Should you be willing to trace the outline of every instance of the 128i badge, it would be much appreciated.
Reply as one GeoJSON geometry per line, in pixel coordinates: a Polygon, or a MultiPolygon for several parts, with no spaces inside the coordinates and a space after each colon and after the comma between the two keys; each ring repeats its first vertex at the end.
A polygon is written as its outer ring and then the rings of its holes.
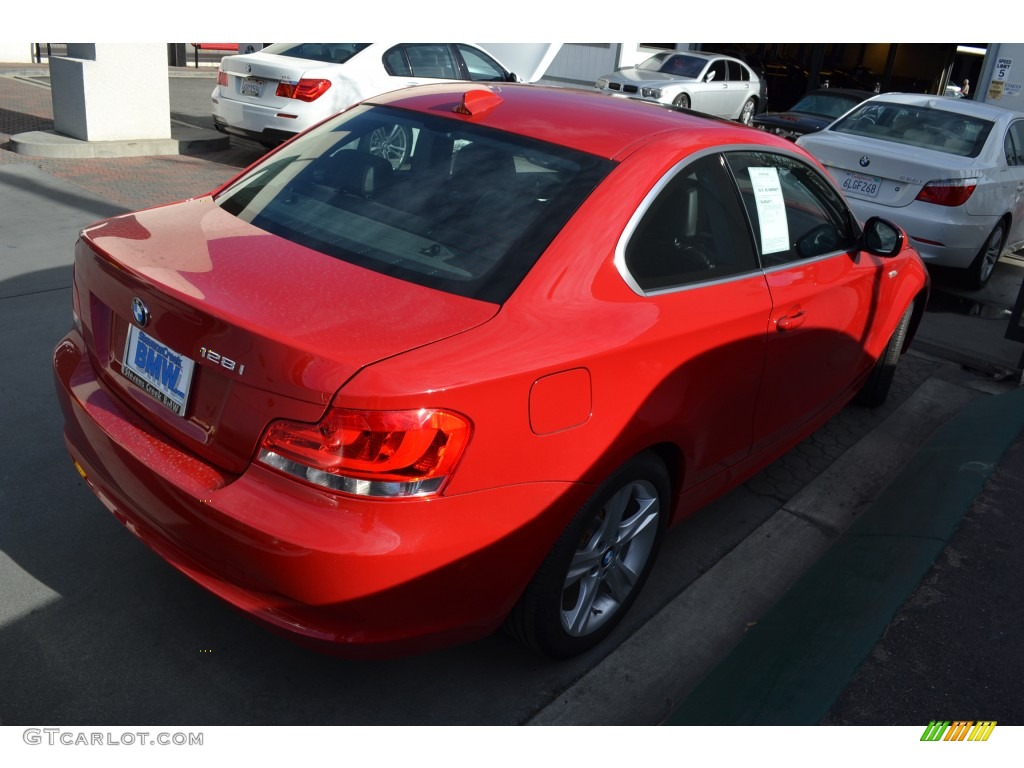
{"type": "Polygon", "coordinates": [[[199,356],[229,371],[235,372],[240,376],[244,374],[245,366],[230,358],[224,356],[206,347],[201,347],[199,356]]]}

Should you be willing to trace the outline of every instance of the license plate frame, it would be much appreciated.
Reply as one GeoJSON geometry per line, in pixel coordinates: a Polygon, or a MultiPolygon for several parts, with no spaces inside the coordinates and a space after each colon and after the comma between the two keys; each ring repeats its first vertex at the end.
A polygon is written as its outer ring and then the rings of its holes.
{"type": "Polygon", "coordinates": [[[241,95],[258,98],[262,95],[262,91],[265,84],[263,78],[252,77],[248,77],[240,80],[240,91],[241,95]]]}
{"type": "Polygon", "coordinates": [[[841,181],[840,185],[844,192],[857,196],[869,198],[876,198],[880,190],[882,181],[881,177],[848,171],[846,171],[841,181]]]}
{"type": "Polygon", "coordinates": [[[126,340],[124,359],[122,363],[122,375],[129,381],[177,416],[184,416],[187,408],[195,366],[194,361],[153,337],[134,325],[130,325],[126,340]]]}

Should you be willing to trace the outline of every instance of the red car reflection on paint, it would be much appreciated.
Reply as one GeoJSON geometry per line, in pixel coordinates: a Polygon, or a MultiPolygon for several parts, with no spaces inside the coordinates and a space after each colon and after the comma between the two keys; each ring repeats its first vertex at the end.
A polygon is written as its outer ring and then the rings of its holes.
{"type": "Polygon", "coordinates": [[[531,86],[446,84],[386,94],[342,113],[276,150],[210,196],[106,220],[83,231],[75,251],[74,327],[55,349],[54,366],[68,449],[95,494],[132,532],[190,578],[272,628],[352,656],[404,653],[480,638],[504,624],[523,642],[554,658],[580,653],[601,641],[630,607],[654,561],[664,529],[778,457],[856,396],[870,405],[881,402],[926,301],[927,273],[897,227],[875,218],[861,226],[818,164],[792,143],[741,126],[597,94],[531,86]],[[385,159],[387,142],[400,132],[410,151],[399,161],[385,159]]]}

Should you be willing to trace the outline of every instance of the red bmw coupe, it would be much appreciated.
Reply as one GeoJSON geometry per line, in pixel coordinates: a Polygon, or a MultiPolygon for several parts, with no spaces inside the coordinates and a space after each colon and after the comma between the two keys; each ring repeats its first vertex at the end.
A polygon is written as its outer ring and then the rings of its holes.
{"type": "Polygon", "coordinates": [[[74,253],[74,326],[53,353],[68,450],[91,489],[126,527],[187,576],[273,629],[348,655],[394,655],[480,638],[505,624],[520,641],[551,657],[569,657],[601,642],[629,608],[648,575],[667,527],[744,480],[812,432],[853,398],[880,404],[924,308],[928,286],[925,268],[899,228],[879,218],[860,223],[819,164],[791,142],[741,126],[594,93],[531,86],[452,83],[388,93],[347,110],[278,148],[211,195],[106,220],[83,231],[74,253]],[[381,156],[382,139],[401,133],[409,150],[397,168],[381,156]]]}

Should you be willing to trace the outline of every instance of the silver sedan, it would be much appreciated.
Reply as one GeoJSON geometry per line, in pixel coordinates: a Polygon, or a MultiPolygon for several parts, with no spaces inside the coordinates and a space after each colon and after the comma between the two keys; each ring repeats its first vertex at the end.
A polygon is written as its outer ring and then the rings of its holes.
{"type": "Polygon", "coordinates": [[[751,125],[754,114],[764,107],[766,98],[760,78],[743,61],[727,56],[694,51],[677,52],[667,51],[656,54],[637,66],[620,69],[597,80],[596,87],[611,94],[629,96],[694,110],[751,125]]]}
{"type": "Polygon", "coordinates": [[[978,289],[988,281],[1004,249],[1015,250],[1024,246],[1024,114],[981,102],[924,94],[882,94],[866,101],[822,131],[799,138],[796,142],[820,160],[844,191],[853,210],[863,220],[880,215],[902,226],[927,264],[960,269],[964,285],[978,289]]]}

